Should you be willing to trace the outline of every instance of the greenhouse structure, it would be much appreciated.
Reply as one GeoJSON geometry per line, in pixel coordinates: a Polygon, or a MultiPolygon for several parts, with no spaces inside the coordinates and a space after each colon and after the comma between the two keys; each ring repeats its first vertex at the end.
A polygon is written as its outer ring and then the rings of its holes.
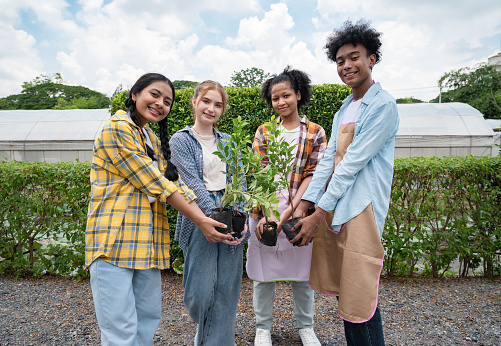
{"type": "MultiPolygon", "coordinates": [[[[73,161],[91,161],[94,140],[110,116],[108,109],[89,109],[87,110],[10,110],[0,111],[0,159],[23,161],[43,161],[50,162],[73,161]]],[[[498,152],[501,139],[495,127],[485,120],[480,112],[467,104],[459,103],[420,103],[416,104],[399,104],[400,126],[396,138],[395,156],[434,156],[439,157],[459,155],[496,156],[498,152]]]]}
{"type": "Polygon", "coordinates": [[[400,126],[396,137],[395,156],[419,156],[438,157],[462,155],[485,156],[497,156],[499,149],[499,138],[480,112],[467,104],[461,103],[416,103],[414,104],[399,104],[398,108],[400,119],[400,126]]]}
{"type": "Polygon", "coordinates": [[[56,110],[49,109],[45,110],[10,110],[0,111],[0,159],[27,161],[65,162],[78,160],[83,161],[91,161],[94,139],[110,117],[109,109],[90,109],[56,110]]]}

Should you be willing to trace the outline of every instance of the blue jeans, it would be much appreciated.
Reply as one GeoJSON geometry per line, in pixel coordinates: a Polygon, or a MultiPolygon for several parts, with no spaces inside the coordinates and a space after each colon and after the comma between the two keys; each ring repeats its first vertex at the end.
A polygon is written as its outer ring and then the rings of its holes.
{"type": "Polygon", "coordinates": [[[97,319],[101,333],[101,345],[129,345],[133,346],[152,345],[153,339],[161,319],[161,275],[158,269],[137,270],[118,267],[98,258],[90,266],[90,280],[97,319]]]}
{"type": "MultiPolygon", "coordinates": [[[[236,313],[242,279],[243,265],[243,246],[238,246],[235,252],[231,254],[229,244],[208,242],[200,229],[196,226],[190,237],[189,243],[183,251],[185,261],[183,273],[184,301],[191,318],[198,324],[197,334],[195,340],[195,346],[202,345],[209,345],[219,346],[234,345],[236,317],[236,313]]],[[[212,194],[217,206],[222,194],[212,194]]]]}
{"type": "Polygon", "coordinates": [[[354,323],[344,320],[345,338],[346,336],[347,344],[349,346],[385,346],[381,317],[379,309],[377,307],[373,316],[369,321],[362,323],[354,323]]]}
{"type": "MultiPolygon", "coordinates": [[[[256,327],[262,329],[271,329],[273,322],[272,318],[275,293],[275,281],[269,282],[262,282],[254,281],[253,290],[253,304],[256,317],[256,327]]],[[[296,327],[300,329],[305,328],[312,328],[314,323],[314,291],[310,288],[307,282],[290,281],[293,290],[294,306],[294,313],[296,321],[296,327]]]]}

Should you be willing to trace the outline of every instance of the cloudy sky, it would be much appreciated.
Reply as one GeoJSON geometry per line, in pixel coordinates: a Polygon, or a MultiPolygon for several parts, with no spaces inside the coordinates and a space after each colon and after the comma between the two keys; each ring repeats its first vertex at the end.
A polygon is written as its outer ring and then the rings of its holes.
{"type": "Polygon", "coordinates": [[[215,79],[228,86],[232,74],[245,68],[257,67],[271,73],[279,72],[287,65],[309,72],[314,84],[340,83],[334,64],[328,61],[323,48],[328,34],[348,20],[368,19],[377,30],[383,33],[383,60],[374,68],[373,77],[396,98],[412,96],[426,101],[438,95],[437,81],[445,72],[485,61],[501,49],[501,2],[496,0],[284,0],[37,0],[0,0],[0,98],[20,92],[23,82],[30,81],[41,74],[61,73],[66,84],[83,85],[109,95],[121,84],[127,89],[143,72],[162,72],[172,80],[196,80],[215,79]]]}

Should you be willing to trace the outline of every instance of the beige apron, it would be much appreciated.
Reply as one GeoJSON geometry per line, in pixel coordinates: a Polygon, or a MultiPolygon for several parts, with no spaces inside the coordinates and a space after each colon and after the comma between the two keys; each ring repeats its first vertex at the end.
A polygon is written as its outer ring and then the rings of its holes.
{"type": "MultiPolygon", "coordinates": [[[[333,233],[331,226],[334,212],[328,214],[324,223],[320,227],[314,239],[309,283],[311,288],[321,293],[339,296],[338,307],[338,314],[345,320],[358,323],[365,322],[372,318],[377,306],[379,279],[383,261],[384,253],[373,214],[372,204],[369,204],[364,211],[343,225],[339,233],[333,233]]],[[[335,168],[343,158],[349,145],[353,140],[355,125],[353,123],[340,126],[337,149],[335,155],[335,168]]]]}

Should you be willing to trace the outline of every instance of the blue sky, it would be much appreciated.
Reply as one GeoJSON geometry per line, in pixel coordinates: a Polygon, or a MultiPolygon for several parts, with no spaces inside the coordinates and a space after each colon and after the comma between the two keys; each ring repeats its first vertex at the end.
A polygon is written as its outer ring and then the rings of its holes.
{"type": "Polygon", "coordinates": [[[21,84],[43,74],[61,73],[66,83],[73,85],[83,85],[109,95],[121,84],[127,89],[143,73],[153,71],[163,73],[172,80],[181,79],[197,81],[215,79],[228,86],[232,73],[246,68],[257,67],[271,73],[280,72],[287,64],[310,73],[313,84],[340,83],[334,64],[327,60],[323,47],[328,34],[348,20],[368,19],[377,30],[383,33],[383,60],[374,68],[373,77],[396,98],[412,96],[426,101],[438,95],[437,81],[445,72],[483,62],[501,49],[501,3],[497,0],[420,0],[382,0],[369,2],[365,0],[211,0],[160,1],[156,0],[0,0],[0,97],[21,92],[21,84]]]}

